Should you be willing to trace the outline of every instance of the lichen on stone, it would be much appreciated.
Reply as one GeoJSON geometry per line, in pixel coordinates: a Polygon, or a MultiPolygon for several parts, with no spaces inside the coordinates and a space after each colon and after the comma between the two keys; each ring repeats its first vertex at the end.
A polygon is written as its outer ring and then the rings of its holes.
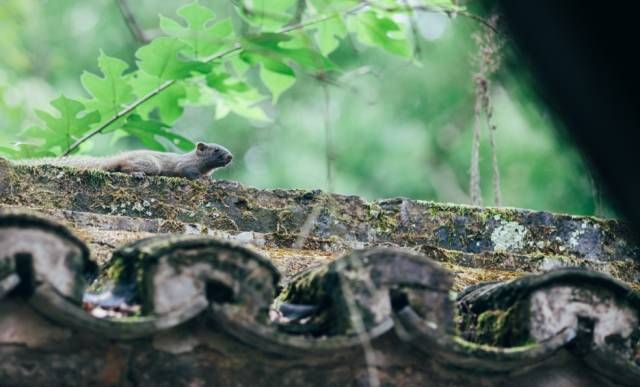
{"type": "Polygon", "coordinates": [[[494,251],[509,251],[521,249],[524,245],[524,239],[527,233],[527,229],[523,226],[516,222],[510,222],[502,221],[500,225],[491,233],[491,240],[494,245],[494,251]]]}

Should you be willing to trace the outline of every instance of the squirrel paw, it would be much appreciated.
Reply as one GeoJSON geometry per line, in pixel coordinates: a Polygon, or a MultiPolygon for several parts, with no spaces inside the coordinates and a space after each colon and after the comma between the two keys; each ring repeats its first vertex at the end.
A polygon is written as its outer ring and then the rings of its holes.
{"type": "Polygon", "coordinates": [[[131,173],[131,176],[137,179],[144,179],[146,175],[144,172],[136,171],[131,173]]]}

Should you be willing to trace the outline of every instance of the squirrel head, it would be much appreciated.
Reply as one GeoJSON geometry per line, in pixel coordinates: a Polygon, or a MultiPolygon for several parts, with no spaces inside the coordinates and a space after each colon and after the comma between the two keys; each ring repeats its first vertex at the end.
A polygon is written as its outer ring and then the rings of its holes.
{"type": "Polygon", "coordinates": [[[230,163],[233,157],[232,153],[227,149],[221,145],[210,143],[212,144],[203,143],[199,142],[196,146],[195,152],[199,159],[203,160],[204,168],[211,169],[223,167],[230,163]]]}

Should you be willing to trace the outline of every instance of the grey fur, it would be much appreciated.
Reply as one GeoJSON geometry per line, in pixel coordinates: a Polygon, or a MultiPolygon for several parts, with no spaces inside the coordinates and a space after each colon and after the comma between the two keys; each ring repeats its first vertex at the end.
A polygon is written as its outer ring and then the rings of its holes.
{"type": "Polygon", "coordinates": [[[21,165],[43,165],[66,166],[84,170],[95,169],[110,172],[123,172],[139,177],[146,175],[169,176],[190,178],[195,179],[209,175],[214,169],[226,166],[232,159],[232,153],[221,145],[213,144],[198,143],[193,151],[183,154],[145,150],[130,151],[107,157],[96,157],[74,156],[59,158],[49,158],[22,160],[15,161],[14,164],[21,165]]]}

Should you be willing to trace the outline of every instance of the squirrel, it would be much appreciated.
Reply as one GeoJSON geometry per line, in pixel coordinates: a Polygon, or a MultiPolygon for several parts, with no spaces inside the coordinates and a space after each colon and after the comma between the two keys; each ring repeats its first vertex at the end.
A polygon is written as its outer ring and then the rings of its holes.
{"type": "Polygon", "coordinates": [[[40,165],[68,166],[84,170],[91,169],[96,169],[108,172],[121,172],[129,174],[137,178],[142,178],[147,175],[182,177],[192,179],[196,179],[208,176],[214,169],[223,167],[230,163],[233,157],[232,153],[223,146],[215,144],[198,143],[193,151],[183,154],[145,150],[130,151],[107,157],[80,157],[74,156],[59,158],[48,158],[14,161],[18,165],[27,165],[31,166],[40,165]]]}

